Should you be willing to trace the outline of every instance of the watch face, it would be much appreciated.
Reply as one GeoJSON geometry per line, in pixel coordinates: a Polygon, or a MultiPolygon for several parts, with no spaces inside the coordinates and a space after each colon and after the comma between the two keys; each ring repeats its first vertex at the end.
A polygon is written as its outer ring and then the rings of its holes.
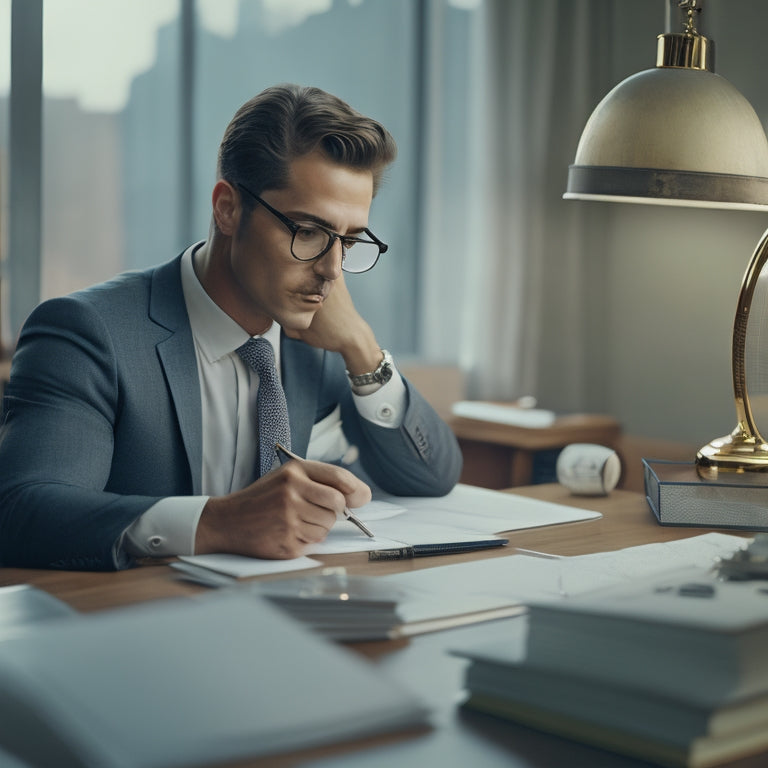
{"type": "Polygon", "coordinates": [[[381,368],[380,375],[380,381],[383,383],[387,383],[391,378],[393,373],[391,365],[385,361],[381,368]]]}

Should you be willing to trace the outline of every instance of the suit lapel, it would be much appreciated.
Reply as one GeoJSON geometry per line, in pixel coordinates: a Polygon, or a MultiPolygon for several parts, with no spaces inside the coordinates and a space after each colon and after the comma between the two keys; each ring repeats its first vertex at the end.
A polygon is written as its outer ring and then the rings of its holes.
{"type": "Polygon", "coordinates": [[[317,407],[317,398],[319,390],[317,384],[321,378],[324,354],[323,350],[312,347],[301,341],[289,338],[281,332],[281,368],[282,380],[288,405],[292,449],[301,456],[305,456],[308,445],[317,407]]]}
{"type": "Polygon", "coordinates": [[[164,371],[174,405],[183,443],[189,463],[193,486],[192,493],[198,496],[202,491],[202,408],[198,373],[192,335],[181,285],[180,257],[157,268],[152,277],[149,315],[151,320],[167,329],[171,333],[155,346],[164,371]]]}

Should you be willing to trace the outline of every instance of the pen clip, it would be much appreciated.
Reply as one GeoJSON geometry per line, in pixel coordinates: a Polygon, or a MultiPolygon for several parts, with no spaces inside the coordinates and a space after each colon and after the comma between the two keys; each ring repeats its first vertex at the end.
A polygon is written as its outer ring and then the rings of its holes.
{"type": "MultiPolygon", "coordinates": [[[[275,444],[275,450],[281,465],[290,460],[297,460],[301,461],[301,458],[286,448],[279,442],[275,444]]],[[[344,511],[345,518],[351,522],[361,530],[367,537],[374,538],[374,535],[357,516],[353,514],[346,505],[344,511]]]]}

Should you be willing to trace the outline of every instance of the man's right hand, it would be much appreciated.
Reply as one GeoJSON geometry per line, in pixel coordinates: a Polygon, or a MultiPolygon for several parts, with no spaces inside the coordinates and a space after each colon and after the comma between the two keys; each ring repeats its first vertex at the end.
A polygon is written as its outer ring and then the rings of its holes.
{"type": "Polygon", "coordinates": [[[195,554],[228,553],[268,559],[287,559],[301,556],[308,544],[323,541],[339,515],[343,515],[344,507],[359,507],[371,500],[371,492],[368,486],[345,468],[316,461],[292,460],[277,468],[244,489],[225,496],[213,497],[206,503],[197,527],[195,554]]]}

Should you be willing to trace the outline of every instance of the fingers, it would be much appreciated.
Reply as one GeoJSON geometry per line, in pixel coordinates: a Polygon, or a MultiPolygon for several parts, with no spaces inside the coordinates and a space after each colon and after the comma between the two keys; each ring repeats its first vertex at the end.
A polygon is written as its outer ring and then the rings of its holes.
{"type": "Polygon", "coordinates": [[[223,497],[211,498],[205,507],[198,524],[195,547],[195,553],[218,552],[242,554],[254,557],[280,559],[300,556],[307,545],[324,540],[336,519],[337,513],[343,513],[345,506],[361,506],[371,499],[369,487],[346,469],[320,462],[295,460],[288,462],[241,491],[223,497]]]}
{"type": "Polygon", "coordinates": [[[350,471],[338,466],[321,462],[307,461],[293,462],[299,465],[310,479],[320,486],[314,489],[317,494],[317,498],[327,498],[331,501],[330,505],[322,505],[337,512],[343,512],[345,506],[353,508],[362,506],[371,500],[371,489],[350,471]],[[338,494],[343,497],[343,501],[339,500],[338,494]],[[324,491],[328,491],[328,495],[326,497],[324,491]]]}

